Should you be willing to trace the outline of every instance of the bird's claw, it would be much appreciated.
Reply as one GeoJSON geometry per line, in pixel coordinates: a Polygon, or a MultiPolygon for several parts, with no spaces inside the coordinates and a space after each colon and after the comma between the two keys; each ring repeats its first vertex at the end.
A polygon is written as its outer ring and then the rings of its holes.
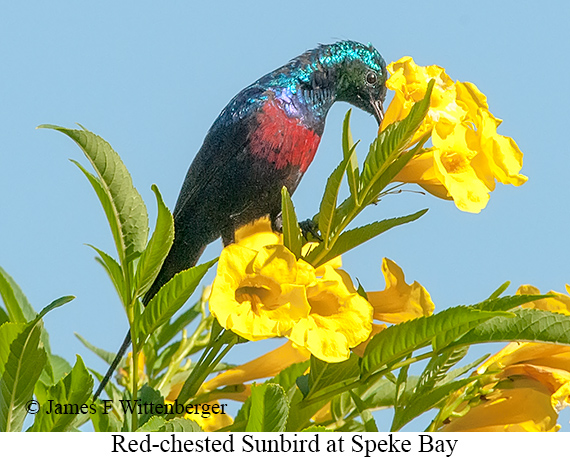
{"type": "Polygon", "coordinates": [[[302,232],[303,237],[308,241],[312,241],[308,237],[309,234],[315,239],[321,242],[323,241],[318,231],[318,225],[311,219],[307,219],[307,220],[299,222],[299,226],[302,232]]]}

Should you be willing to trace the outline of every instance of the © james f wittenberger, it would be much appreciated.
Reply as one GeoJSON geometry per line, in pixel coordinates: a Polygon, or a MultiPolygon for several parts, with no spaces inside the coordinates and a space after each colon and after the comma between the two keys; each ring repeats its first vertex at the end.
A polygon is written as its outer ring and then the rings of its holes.
{"type": "MultiPolygon", "coordinates": [[[[160,403],[147,403],[140,400],[120,400],[118,405],[109,400],[101,400],[104,414],[107,414],[119,405],[125,415],[136,411],[139,415],[145,414],[156,415],[198,415],[203,418],[207,418],[214,414],[226,414],[225,408],[228,404],[192,404],[184,405],[177,402],[164,404],[160,403]]],[[[37,414],[41,410],[47,414],[96,414],[96,404],[80,404],[58,403],[53,400],[49,400],[47,404],[41,405],[33,399],[26,407],[29,414],[37,414]]]]}

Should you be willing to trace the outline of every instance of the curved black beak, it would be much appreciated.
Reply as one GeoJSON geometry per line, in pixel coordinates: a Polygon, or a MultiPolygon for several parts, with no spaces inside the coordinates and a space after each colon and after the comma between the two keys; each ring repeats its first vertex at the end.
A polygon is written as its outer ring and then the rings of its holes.
{"type": "Polygon", "coordinates": [[[384,111],[383,104],[381,100],[371,100],[371,104],[373,108],[374,116],[376,119],[379,125],[381,124],[384,116],[384,111]]]}

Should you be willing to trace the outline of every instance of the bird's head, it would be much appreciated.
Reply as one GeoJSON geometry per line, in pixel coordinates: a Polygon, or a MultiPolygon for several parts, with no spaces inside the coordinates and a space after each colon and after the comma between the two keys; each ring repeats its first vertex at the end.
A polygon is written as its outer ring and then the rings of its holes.
{"type": "Polygon", "coordinates": [[[386,95],[386,84],[387,76],[386,63],[378,51],[371,45],[366,46],[356,42],[344,41],[330,45],[331,55],[337,55],[339,60],[335,73],[336,87],[336,100],[347,102],[373,115],[380,125],[383,117],[383,105],[386,95]]]}

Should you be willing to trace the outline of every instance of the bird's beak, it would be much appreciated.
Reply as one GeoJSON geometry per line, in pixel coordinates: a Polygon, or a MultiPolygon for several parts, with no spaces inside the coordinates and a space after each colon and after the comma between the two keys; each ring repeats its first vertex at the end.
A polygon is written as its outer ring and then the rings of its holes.
{"type": "Polygon", "coordinates": [[[378,100],[371,100],[372,108],[373,106],[374,115],[379,125],[380,126],[384,117],[384,110],[382,101],[378,100]]]}

